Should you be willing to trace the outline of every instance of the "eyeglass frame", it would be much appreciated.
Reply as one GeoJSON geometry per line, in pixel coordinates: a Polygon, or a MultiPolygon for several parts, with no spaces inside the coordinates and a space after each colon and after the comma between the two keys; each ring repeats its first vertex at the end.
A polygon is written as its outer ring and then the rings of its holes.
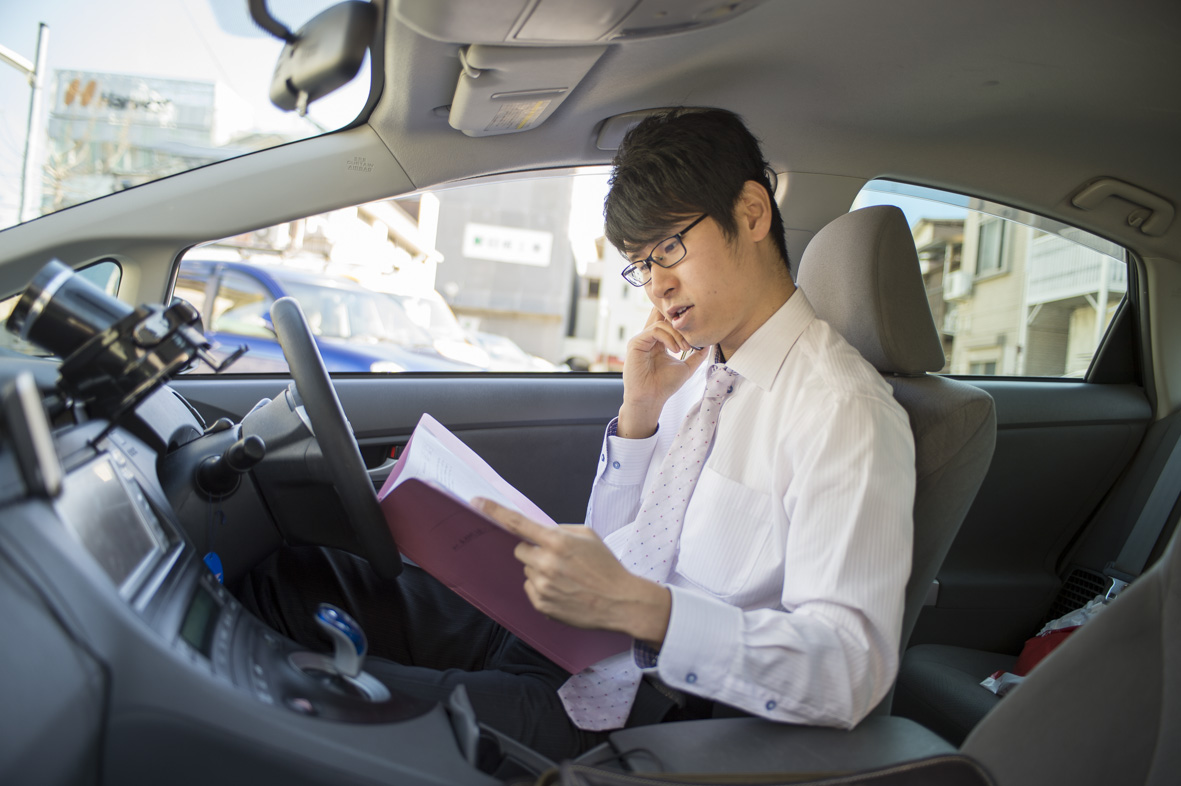
{"type": "Polygon", "coordinates": [[[665,269],[669,269],[680,263],[689,254],[682,237],[690,230],[706,218],[709,214],[702,214],[685,228],[680,231],[661,240],[654,244],[654,251],[643,259],[631,262],[621,271],[621,276],[630,284],[635,287],[642,287],[651,281],[651,268],[653,264],[665,269]],[[683,252],[680,257],[671,263],[665,264],[654,259],[653,255],[656,249],[674,240],[679,244],[683,252]],[[627,276],[630,270],[639,270],[646,264],[647,277],[643,282],[637,283],[627,276]]]}

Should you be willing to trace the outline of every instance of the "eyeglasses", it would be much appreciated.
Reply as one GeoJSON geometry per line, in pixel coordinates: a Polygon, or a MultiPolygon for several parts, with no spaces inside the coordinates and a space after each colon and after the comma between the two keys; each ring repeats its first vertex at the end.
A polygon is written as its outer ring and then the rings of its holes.
{"type": "Polygon", "coordinates": [[[666,269],[671,268],[683,260],[687,253],[683,240],[685,234],[708,216],[703,214],[678,233],[658,242],[652,252],[644,259],[633,262],[623,269],[621,274],[627,282],[636,287],[641,287],[647,284],[651,279],[651,266],[655,264],[666,269]]]}

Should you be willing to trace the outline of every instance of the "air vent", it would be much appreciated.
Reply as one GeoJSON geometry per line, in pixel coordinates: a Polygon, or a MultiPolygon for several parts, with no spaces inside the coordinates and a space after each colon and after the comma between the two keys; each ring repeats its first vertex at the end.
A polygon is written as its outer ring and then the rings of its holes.
{"type": "Polygon", "coordinates": [[[1054,602],[1044,618],[1043,623],[1063,616],[1084,606],[1098,595],[1105,594],[1111,581],[1102,573],[1082,567],[1075,567],[1071,571],[1054,602]]]}

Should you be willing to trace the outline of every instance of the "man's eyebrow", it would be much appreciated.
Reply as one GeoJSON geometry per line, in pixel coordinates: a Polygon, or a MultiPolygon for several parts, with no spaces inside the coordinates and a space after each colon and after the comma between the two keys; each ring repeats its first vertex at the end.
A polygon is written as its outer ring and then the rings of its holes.
{"type": "Polygon", "coordinates": [[[626,244],[622,250],[623,256],[632,262],[636,262],[646,257],[646,250],[650,244],[626,244]]]}
{"type": "Polygon", "coordinates": [[[646,258],[650,249],[656,244],[672,236],[676,230],[674,229],[666,233],[662,233],[650,239],[637,242],[624,244],[623,253],[629,260],[634,262],[646,258]]]}

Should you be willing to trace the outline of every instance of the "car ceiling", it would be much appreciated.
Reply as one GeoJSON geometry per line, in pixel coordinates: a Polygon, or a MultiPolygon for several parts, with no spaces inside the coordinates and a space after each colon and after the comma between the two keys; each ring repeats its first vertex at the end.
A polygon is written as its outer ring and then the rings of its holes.
{"type": "Polygon", "coordinates": [[[991,0],[972,4],[929,0],[771,0],[722,24],[692,32],[612,45],[550,119],[533,131],[472,139],[449,127],[445,113],[434,111],[451,103],[460,71],[457,42],[429,40],[390,18],[386,50],[386,88],[370,121],[417,187],[475,176],[523,169],[609,163],[611,153],[596,149],[596,131],[604,119],[630,111],[676,105],[722,106],[743,115],[763,142],[771,162],[779,172],[842,175],[863,180],[881,176],[961,190],[1086,226],[1144,252],[1177,248],[1181,220],[1162,238],[1149,238],[1105,216],[1087,215],[1070,205],[1069,196],[1097,177],[1115,177],[1181,204],[1181,158],[1174,149],[1181,136],[1181,5],[1170,0],[1146,2],[991,0]]]}
{"type": "MultiPolygon", "coordinates": [[[[751,124],[783,182],[781,196],[793,259],[820,227],[847,209],[865,180],[886,177],[968,193],[1060,219],[1118,242],[1144,257],[1153,291],[1171,292],[1180,287],[1181,218],[1162,237],[1148,237],[1125,222],[1132,205],[1113,198],[1091,212],[1072,207],[1069,197],[1098,177],[1118,178],[1181,206],[1181,157],[1173,149],[1181,134],[1181,4],[1171,0],[1038,0],[990,0],[976,4],[927,0],[769,0],[722,24],[678,35],[611,44],[551,117],[534,130],[474,139],[450,127],[446,113],[460,76],[459,42],[428,39],[397,20],[401,3],[450,4],[481,19],[504,13],[507,27],[537,0],[378,0],[387,13],[383,91],[367,121],[347,132],[315,137],[159,180],[4,231],[0,292],[18,292],[51,253],[74,267],[104,257],[120,261],[127,298],[139,300],[163,298],[172,290],[166,268],[188,246],[300,217],[476,177],[543,168],[609,164],[612,153],[595,147],[602,122],[623,113],[677,105],[720,106],[736,111],[751,124]],[[368,163],[366,174],[340,173],[356,157],[368,163]]],[[[1180,317],[1151,327],[1153,334],[1181,335],[1180,317]]],[[[1170,320],[1168,308],[1155,310],[1153,319],[1170,320]]],[[[1181,366],[1173,385],[1181,402],[1181,366]]]]}

